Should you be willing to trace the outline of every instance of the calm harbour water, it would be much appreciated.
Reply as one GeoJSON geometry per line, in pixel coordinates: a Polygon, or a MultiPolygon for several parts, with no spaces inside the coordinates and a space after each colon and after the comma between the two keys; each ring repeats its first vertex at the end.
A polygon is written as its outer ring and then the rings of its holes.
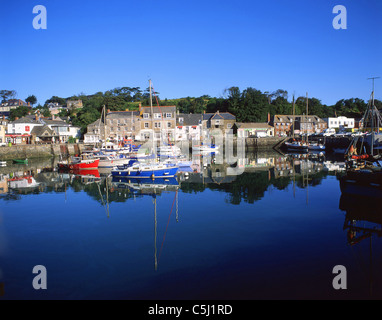
{"type": "Polygon", "coordinates": [[[29,166],[17,165],[0,168],[0,257],[0,281],[3,285],[3,294],[0,299],[200,299],[367,299],[382,298],[381,254],[382,246],[377,232],[368,233],[348,228],[348,222],[372,229],[381,227],[381,207],[364,199],[356,200],[342,196],[338,179],[341,173],[335,162],[324,157],[300,159],[273,153],[263,154],[249,154],[234,165],[201,164],[194,172],[181,173],[176,179],[141,184],[136,181],[113,181],[102,174],[100,178],[84,177],[55,172],[55,161],[48,160],[31,162],[29,166]],[[41,264],[47,268],[47,290],[34,290],[32,268],[41,264]],[[335,290],[331,284],[335,276],[332,271],[337,264],[347,268],[347,290],[335,290]],[[242,174],[234,175],[236,164],[243,170],[242,174]]]}

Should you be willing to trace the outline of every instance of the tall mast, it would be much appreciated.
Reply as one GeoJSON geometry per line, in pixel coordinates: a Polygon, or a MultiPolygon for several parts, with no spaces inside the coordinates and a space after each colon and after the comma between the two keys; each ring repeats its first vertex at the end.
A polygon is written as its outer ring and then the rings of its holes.
{"type": "MultiPolygon", "coordinates": [[[[372,133],[371,150],[371,155],[375,154],[374,153],[374,142],[375,138],[374,133],[374,114],[375,110],[374,99],[374,83],[375,79],[381,78],[379,77],[370,77],[372,78],[368,78],[368,80],[372,80],[372,95],[371,112],[372,110],[371,119],[371,129],[372,133]]],[[[377,117],[377,123],[378,131],[379,133],[379,127],[380,125],[377,117]]]]}
{"type": "Polygon", "coordinates": [[[292,122],[293,120],[292,125],[292,136],[294,140],[295,123],[295,98],[293,93],[293,117],[292,122]]]}
{"type": "Polygon", "coordinates": [[[308,118],[308,91],[306,94],[306,140],[308,143],[308,125],[309,127],[308,118]]]}
{"type": "Polygon", "coordinates": [[[107,129],[106,120],[106,112],[105,105],[103,106],[104,120],[104,140],[106,146],[106,127],[107,129]]]}

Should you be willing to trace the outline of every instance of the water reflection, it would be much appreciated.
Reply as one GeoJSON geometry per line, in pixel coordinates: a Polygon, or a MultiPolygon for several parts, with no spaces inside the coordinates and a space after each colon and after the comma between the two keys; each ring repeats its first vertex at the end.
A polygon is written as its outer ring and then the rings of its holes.
{"type": "Polygon", "coordinates": [[[343,229],[346,233],[346,239],[348,245],[357,249],[357,261],[362,267],[362,272],[365,276],[369,284],[369,292],[370,296],[373,296],[373,292],[374,282],[376,282],[374,270],[381,265],[380,261],[373,261],[375,260],[379,260],[379,257],[373,254],[373,239],[380,238],[382,235],[382,199],[379,197],[364,196],[344,193],[341,195],[339,208],[346,212],[343,229]]]}
{"type": "Polygon", "coordinates": [[[96,200],[102,203],[106,202],[105,194],[107,190],[107,202],[124,202],[131,198],[147,194],[161,195],[162,192],[174,192],[179,189],[186,193],[194,193],[201,192],[207,189],[225,191],[228,195],[228,201],[233,204],[239,204],[243,201],[253,203],[263,197],[265,192],[270,188],[282,190],[293,184],[293,189],[319,185],[325,176],[341,174],[345,163],[326,159],[325,154],[281,154],[274,152],[267,153],[248,153],[245,158],[239,158],[235,164],[217,164],[213,155],[205,156],[192,156],[192,166],[187,169],[181,169],[177,177],[170,179],[141,180],[137,179],[113,180],[110,176],[110,169],[96,170],[85,170],[78,172],[59,172],[56,168],[56,160],[31,161],[29,165],[16,165],[0,168],[0,196],[10,199],[17,199],[16,194],[33,194],[45,192],[66,192],[69,187],[76,192],[83,191],[96,200]]]}

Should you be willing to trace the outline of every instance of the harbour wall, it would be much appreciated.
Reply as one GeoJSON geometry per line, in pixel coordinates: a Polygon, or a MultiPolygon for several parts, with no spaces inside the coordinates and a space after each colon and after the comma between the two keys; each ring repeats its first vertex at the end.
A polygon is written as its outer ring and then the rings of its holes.
{"type": "Polygon", "coordinates": [[[0,147],[0,160],[5,160],[22,159],[29,158],[27,159],[40,158],[58,157],[61,155],[65,156],[79,154],[84,150],[84,145],[80,143],[76,144],[58,144],[36,145],[20,145],[6,146],[0,147]]]}

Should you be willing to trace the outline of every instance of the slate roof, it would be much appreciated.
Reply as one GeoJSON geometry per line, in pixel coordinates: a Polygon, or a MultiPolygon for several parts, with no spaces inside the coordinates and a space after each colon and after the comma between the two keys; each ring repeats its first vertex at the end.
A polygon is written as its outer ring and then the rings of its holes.
{"type": "Polygon", "coordinates": [[[260,128],[271,128],[273,127],[266,123],[242,123],[236,122],[235,124],[237,128],[245,129],[244,128],[250,129],[255,128],[253,129],[260,128]]]}
{"type": "Polygon", "coordinates": [[[139,111],[112,111],[108,113],[107,114],[106,118],[109,119],[117,119],[126,118],[130,118],[133,116],[139,116],[139,111]]]}
{"type": "Polygon", "coordinates": [[[177,117],[177,126],[195,126],[199,125],[201,120],[202,120],[202,115],[200,114],[186,114],[180,113],[177,117]],[[183,122],[182,122],[178,119],[183,118],[183,122]]]}
{"type": "Polygon", "coordinates": [[[37,126],[32,129],[31,134],[32,135],[34,135],[38,137],[42,137],[40,136],[47,137],[55,136],[58,135],[54,132],[55,131],[51,129],[46,125],[42,126],[37,126]],[[49,134],[46,134],[47,133],[49,134]]]}
{"type": "Polygon", "coordinates": [[[36,120],[29,117],[25,116],[11,122],[13,124],[21,123],[38,124],[42,124],[38,121],[36,121],[36,120]]]}
{"type": "Polygon", "coordinates": [[[306,122],[306,120],[307,118],[309,122],[325,122],[324,120],[319,117],[315,115],[308,115],[308,117],[301,115],[294,115],[296,116],[290,115],[276,115],[273,117],[273,121],[274,123],[281,122],[292,122],[294,118],[299,121],[306,122]]]}
{"type": "MultiPolygon", "coordinates": [[[[163,112],[161,113],[170,112],[176,112],[176,106],[163,106],[157,107],[159,106],[153,106],[153,111],[154,113],[158,113],[163,112]]],[[[151,107],[148,107],[146,106],[141,108],[143,114],[144,113],[151,113],[151,107]]]]}
{"type": "Polygon", "coordinates": [[[232,114],[228,112],[217,112],[215,113],[207,113],[203,114],[203,120],[210,120],[214,119],[215,120],[219,119],[228,120],[236,120],[236,117],[232,114]]]}

